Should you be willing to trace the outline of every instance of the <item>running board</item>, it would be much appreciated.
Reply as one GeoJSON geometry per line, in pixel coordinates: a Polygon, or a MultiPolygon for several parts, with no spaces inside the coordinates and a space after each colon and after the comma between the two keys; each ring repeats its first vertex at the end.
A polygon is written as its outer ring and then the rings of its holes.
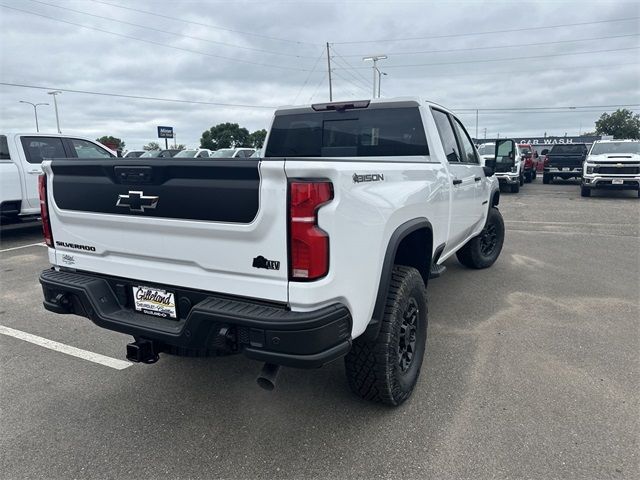
{"type": "Polygon", "coordinates": [[[446,269],[447,269],[446,266],[442,265],[433,264],[431,268],[429,278],[432,279],[440,277],[441,275],[445,273],[446,269]]]}

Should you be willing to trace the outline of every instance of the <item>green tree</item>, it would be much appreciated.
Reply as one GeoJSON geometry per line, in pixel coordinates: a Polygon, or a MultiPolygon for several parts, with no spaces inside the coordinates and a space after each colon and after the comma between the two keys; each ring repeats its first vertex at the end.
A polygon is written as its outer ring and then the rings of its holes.
{"type": "Polygon", "coordinates": [[[170,148],[175,149],[181,150],[185,150],[186,149],[186,145],[184,144],[177,144],[172,147],[170,145],[170,148]]]}
{"type": "Polygon", "coordinates": [[[245,128],[241,127],[236,123],[221,123],[203,132],[201,140],[201,148],[207,148],[213,150],[217,150],[223,148],[232,148],[246,145],[248,143],[249,135],[249,131],[245,128]]]}
{"type": "Polygon", "coordinates": [[[640,139],[640,114],[634,115],[632,111],[625,109],[617,109],[613,114],[603,113],[600,118],[595,124],[597,134],[602,135],[611,135],[615,138],[620,139],[640,139]]]}
{"type": "Polygon", "coordinates": [[[257,149],[262,148],[266,137],[267,132],[264,128],[253,132],[249,135],[248,142],[248,146],[250,146],[257,149]]]}
{"type": "Polygon", "coordinates": [[[149,151],[154,150],[160,150],[160,146],[158,142],[153,141],[143,146],[143,150],[149,151]]]}
{"type": "Polygon", "coordinates": [[[111,136],[103,136],[96,139],[96,141],[110,148],[117,150],[124,150],[125,146],[125,142],[119,138],[111,136]]]}

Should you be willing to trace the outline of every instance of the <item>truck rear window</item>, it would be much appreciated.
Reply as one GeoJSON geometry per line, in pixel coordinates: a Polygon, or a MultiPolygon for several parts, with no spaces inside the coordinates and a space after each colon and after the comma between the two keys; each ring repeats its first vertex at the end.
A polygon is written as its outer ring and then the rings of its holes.
{"type": "Polygon", "coordinates": [[[342,157],[379,156],[427,156],[429,152],[420,112],[417,108],[395,108],[363,109],[340,111],[327,111],[297,114],[285,114],[276,116],[271,131],[265,153],[265,157],[342,157]]]}
{"type": "Polygon", "coordinates": [[[586,152],[586,144],[566,144],[564,145],[554,145],[549,153],[570,154],[580,154],[586,152]]]}

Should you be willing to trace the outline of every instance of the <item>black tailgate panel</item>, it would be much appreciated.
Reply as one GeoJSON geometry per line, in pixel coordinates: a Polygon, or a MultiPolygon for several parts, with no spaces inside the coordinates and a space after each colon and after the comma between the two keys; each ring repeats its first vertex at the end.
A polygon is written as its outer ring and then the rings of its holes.
{"type": "Polygon", "coordinates": [[[57,159],[52,162],[53,180],[53,196],[58,207],[64,210],[151,217],[236,223],[249,223],[256,217],[259,207],[259,159],[158,159],[115,159],[57,159]]]}

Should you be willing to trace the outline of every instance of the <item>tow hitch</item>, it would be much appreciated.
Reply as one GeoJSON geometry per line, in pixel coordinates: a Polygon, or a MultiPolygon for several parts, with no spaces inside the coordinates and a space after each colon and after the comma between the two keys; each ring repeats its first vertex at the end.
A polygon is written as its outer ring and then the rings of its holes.
{"type": "Polygon", "coordinates": [[[159,358],[159,349],[157,344],[151,340],[143,339],[138,339],[134,342],[127,344],[126,349],[126,356],[127,360],[137,363],[144,363],[151,364],[157,362],[159,358]]]}

